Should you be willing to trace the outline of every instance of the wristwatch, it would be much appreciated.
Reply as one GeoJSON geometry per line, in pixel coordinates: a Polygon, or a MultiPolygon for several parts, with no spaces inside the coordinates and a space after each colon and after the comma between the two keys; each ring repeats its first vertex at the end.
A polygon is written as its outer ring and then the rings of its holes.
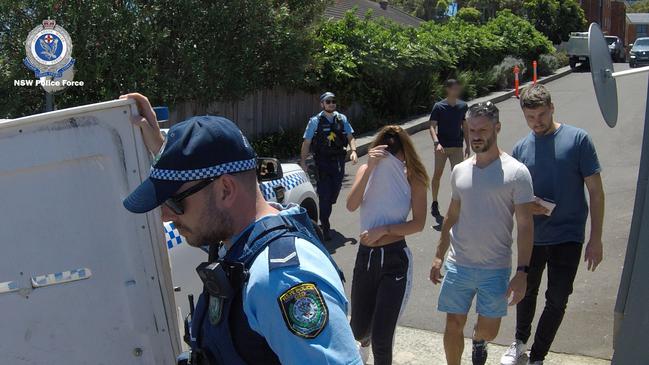
{"type": "Polygon", "coordinates": [[[517,267],[516,271],[519,272],[529,273],[529,271],[530,267],[527,265],[522,265],[517,267]]]}
{"type": "Polygon", "coordinates": [[[436,147],[441,143],[439,141],[434,141],[434,146],[436,147]]]}

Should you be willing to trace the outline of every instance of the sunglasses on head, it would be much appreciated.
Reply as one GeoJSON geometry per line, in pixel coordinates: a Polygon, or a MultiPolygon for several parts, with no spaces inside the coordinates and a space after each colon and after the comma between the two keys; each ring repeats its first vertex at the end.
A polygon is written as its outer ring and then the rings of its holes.
{"type": "Polygon", "coordinates": [[[336,101],[332,99],[327,99],[329,100],[325,100],[324,103],[328,105],[331,104],[336,104],[336,101]]]}
{"type": "Polygon", "coordinates": [[[219,177],[214,178],[206,179],[180,193],[174,195],[166,200],[164,204],[177,215],[181,215],[184,214],[184,207],[182,201],[188,197],[198,192],[206,187],[219,177]]]}

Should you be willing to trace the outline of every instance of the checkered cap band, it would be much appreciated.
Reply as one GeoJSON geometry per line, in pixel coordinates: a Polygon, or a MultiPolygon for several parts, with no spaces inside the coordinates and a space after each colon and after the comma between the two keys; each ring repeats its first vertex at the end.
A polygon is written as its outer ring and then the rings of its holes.
{"type": "Polygon", "coordinates": [[[256,157],[248,160],[230,162],[205,168],[192,170],[169,170],[152,168],[150,178],[162,180],[183,181],[189,181],[200,180],[213,177],[217,177],[222,175],[255,169],[256,167],[256,157]]]}

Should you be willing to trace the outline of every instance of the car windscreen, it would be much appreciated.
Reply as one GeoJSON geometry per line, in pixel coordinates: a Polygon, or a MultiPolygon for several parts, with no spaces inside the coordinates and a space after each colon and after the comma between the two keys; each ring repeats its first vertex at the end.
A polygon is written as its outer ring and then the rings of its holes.
{"type": "Polygon", "coordinates": [[[649,39],[640,39],[635,41],[634,47],[636,47],[640,46],[645,47],[649,46],[649,39]]]}

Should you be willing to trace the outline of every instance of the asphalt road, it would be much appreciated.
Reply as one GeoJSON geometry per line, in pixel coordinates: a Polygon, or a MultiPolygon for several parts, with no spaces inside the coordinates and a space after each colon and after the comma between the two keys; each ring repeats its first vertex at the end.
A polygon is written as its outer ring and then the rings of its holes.
{"type": "MultiPolygon", "coordinates": [[[[605,259],[596,272],[589,272],[581,265],[575,282],[574,293],[571,297],[563,323],[551,351],[570,353],[610,359],[612,352],[613,313],[627,242],[633,207],[640,154],[647,81],[647,75],[634,76],[618,80],[619,114],[617,127],[612,129],[605,125],[598,108],[589,72],[577,72],[549,84],[556,110],[556,120],[586,129],[594,140],[603,169],[602,173],[606,195],[606,209],[604,235],[605,259]]],[[[408,305],[399,325],[439,332],[443,332],[445,315],[436,311],[439,288],[428,280],[430,265],[439,236],[430,226],[433,221],[429,215],[426,229],[420,233],[409,237],[408,242],[414,258],[414,274],[412,291],[408,305]]],[[[347,164],[347,174],[338,204],[334,208],[331,227],[337,231],[328,246],[348,279],[346,286],[348,297],[350,293],[353,266],[358,244],[359,214],[347,212],[344,204],[357,167],[367,161],[365,156],[358,165],[347,164]]],[[[509,153],[517,140],[529,133],[516,99],[512,99],[498,104],[501,114],[502,130],[498,139],[501,148],[509,153]]],[[[413,135],[417,148],[431,174],[433,166],[433,148],[428,132],[424,131],[413,135]]],[[[509,316],[504,319],[496,343],[507,344],[513,340],[515,321],[515,308],[510,308],[509,316]]],[[[447,167],[440,193],[440,205],[446,209],[450,198],[449,171],[447,167]]],[[[472,312],[465,333],[470,337],[475,316],[472,312]]],[[[536,321],[542,311],[544,300],[540,292],[536,321]]],[[[628,65],[616,63],[616,70],[626,69],[628,65]]],[[[587,223],[587,237],[590,230],[587,223]]]]}

